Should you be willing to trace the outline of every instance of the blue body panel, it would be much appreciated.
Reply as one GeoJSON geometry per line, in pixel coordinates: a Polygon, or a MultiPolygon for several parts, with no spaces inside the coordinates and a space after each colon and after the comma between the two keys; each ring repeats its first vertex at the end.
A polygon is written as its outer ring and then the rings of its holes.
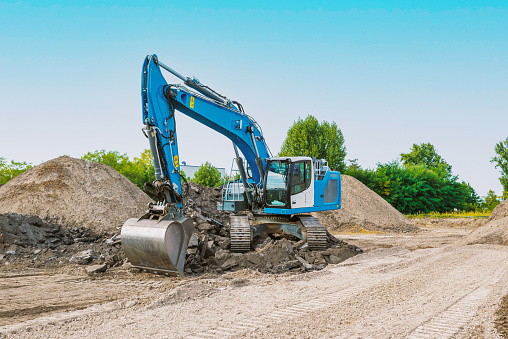
{"type": "Polygon", "coordinates": [[[288,215],[306,213],[321,211],[340,209],[339,205],[332,205],[334,206],[326,205],[322,205],[324,206],[316,207],[308,207],[302,208],[288,209],[268,208],[264,208],[264,212],[270,214],[288,215]]]}
{"type": "Polygon", "coordinates": [[[314,206],[310,207],[289,209],[285,208],[264,208],[264,212],[270,214],[288,215],[306,213],[321,211],[340,209],[341,207],[341,182],[340,173],[335,171],[328,171],[322,180],[314,180],[314,206]],[[324,203],[324,193],[326,186],[330,180],[337,180],[337,195],[335,200],[331,202],[324,203]]]}
{"type": "MultiPolygon", "coordinates": [[[[176,110],[207,126],[230,139],[240,150],[249,164],[255,183],[263,183],[255,161],[256,156],[250,133],[246,131],[248,126],[252,126],[253,132],[256,139],[256,145],[261,159],[265,159],[270,157],[269,153],[260,130],[251,121],[246,115],[237,110],[234,106],[228,107],[210,99],[195,95],[182,87],[171,87],[178,94],[174,100],[176,110]]],[[[163,94],[163,88],[167,83],[163,76],[159,67],[154,60],[154,56],[148,56],[142,69],[147,69],[146,82],[147,94],[141,93],[143,97],[147,95],[147,109],[143,108],[143,120],[154,118],[153,124],[163,131],[166,130],[165,122],[170,130],[174,129],[175,121],[174,117],[169,118],[169,105],[163,94]]],[[[169,171],[173,173],[175,164],[174,156],[179,154],[175,134],[175,143],[164,148],[169,171]],[[169,159],[171,153],[173,158],[169,159]]],[[[180,179],[178,174],[172,174],[171,181],[177,183],[179,191],[181,191],[180,179]]],[[[262,165],[266,168],[265,160],[262,165]]]]}

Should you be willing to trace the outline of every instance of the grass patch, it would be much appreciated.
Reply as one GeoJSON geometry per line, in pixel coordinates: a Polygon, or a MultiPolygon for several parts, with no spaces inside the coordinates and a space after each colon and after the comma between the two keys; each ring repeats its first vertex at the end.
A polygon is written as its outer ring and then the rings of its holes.
{"type": "Polygon", "coordinates": [[[490,217],[492,211],[454,211],[452,212],[446,212],[442,213],[438,212],[423,213],[411,214],[406,215],[406,217],[411,219],[432,218],[444,219],[453,218],[465,218],[482,219],[486,219],[490,217]]]}

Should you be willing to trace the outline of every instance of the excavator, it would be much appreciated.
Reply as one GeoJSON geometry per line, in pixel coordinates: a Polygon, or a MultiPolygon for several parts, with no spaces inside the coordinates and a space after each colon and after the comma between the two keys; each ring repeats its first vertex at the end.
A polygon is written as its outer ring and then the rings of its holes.
{"type": "Polygon", "coordinates": [[[184,199],[189,187],[180,169],[175,112],[179,112],[212,129],[232,141],[235,154],[235,161],[239,175],[237,179],[229,181],[223,190],[223,201],[217,208],[230,212],[230,251],[235,252],[247,252],[251,250],[253,240],[257,235],[283,232],[294,236],[304,241],[310,250],[324,250],[327,245],[327,231],[310,212],[341,209],[341,181],[339,172],[330,170],[325,159],[318,159],[304,156],[292,157],[273,157],[267,145],[261,128],[255,120],[245,112],[241,104],[220,94],[193,77],[186,77],[161,62],[155,54],[146,56],[142,69],[142,131],[148,139],[153,158],[155,182],[145,184],[145,189],[156,195],[158,201],[149,204],[147,212],[139,218],[131,218],[124,223],[121,230],[122,247],[132,266],[153,273],[184,276],[184,269],[187,248],[194,229],[193,220],[185,215],[184,199]],[[162,69],[181,80],[184,84],[168,84],[162,74],[162,69]]]}

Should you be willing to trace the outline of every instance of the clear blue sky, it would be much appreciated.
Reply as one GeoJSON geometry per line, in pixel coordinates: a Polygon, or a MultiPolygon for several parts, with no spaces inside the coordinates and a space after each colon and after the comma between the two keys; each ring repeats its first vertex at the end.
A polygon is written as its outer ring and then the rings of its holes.
{"type": "MultiPolygon", "coordinates": [[[[117,150],[135,157],[149,145],[141,132],[140,75],[145,55],[156,53],[160,60],[187,76],[194,76],[231,99],[238,100],[259,123],[272,150],[277,153],[289,127],[297,118],[313,114],[320,120],[335,121],[345,136],[349,160],[356,158],[363,167],[371,167],[397,158],[415,143],[432,142],[460,179],[470,182],[481,196],[492,188],[500,195],[499,173],[490,162],[495,144],[508,136],[508,9],[505,1],[193,1],[186,2],[154,1],[81,2],[74,1],[0,1],[0,155],[10,160],[25,160],[36,164],[64,154],[76,157],[97,149],[117,150]]],[[[218,166],[229,168],[234,154],[229,141],[180,114],[177,118],[181,159],[192,165],[208,161],[218,166]]]]}

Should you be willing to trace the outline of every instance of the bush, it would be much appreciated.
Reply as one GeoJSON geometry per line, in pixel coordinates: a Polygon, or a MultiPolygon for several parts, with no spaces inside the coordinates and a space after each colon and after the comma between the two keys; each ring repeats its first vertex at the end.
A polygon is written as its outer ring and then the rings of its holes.
{"type": "Polygon", "coordinates": [[[93,161],[105,164],[111,167],[126,177],[132,182],[142,189],[145,182],[151,182],[155,180],[154,167],[152,157],[150,150],[146,149],[142,153],[139,158],[135,158],[132,162],[126,154],[121,154],[117,151],[98,150],[94,152],[89,152],[82,157],[83,160],[93,161]]]}
{"type": "Polygon", "coordinates": [[[207,163],[201,165],[194,175],[192,181],[200,185],[214,188],[219,186],[223,184],[223,180],[219,171],[216,167],[212,166],[209,162],[205,162],[207,163]]]}
{"type": "Polygon", "coordinates": [[[401,213],[408,214],[438,212],[442,213],[457,210],[473,210],[480,203],[480,199],[470,185],[464,182],[458,182],[458,177],[449,175],[448,169],[442,166],[432,169],[423,164],[402,166],[397,160],[386,164],[378,164],[376,170],[363,169],[358,166],[349,166],[345,173],[356,178],[385,199],[401,213]]]}
{"type": "Polygon", "coordinates": [[[11,161],[9,164],[4,157],[0,157],[0,184],[4,184],[13,178],[24,172],[33,166],[29,163],[23,162],[19,162],[11,161]]]}

